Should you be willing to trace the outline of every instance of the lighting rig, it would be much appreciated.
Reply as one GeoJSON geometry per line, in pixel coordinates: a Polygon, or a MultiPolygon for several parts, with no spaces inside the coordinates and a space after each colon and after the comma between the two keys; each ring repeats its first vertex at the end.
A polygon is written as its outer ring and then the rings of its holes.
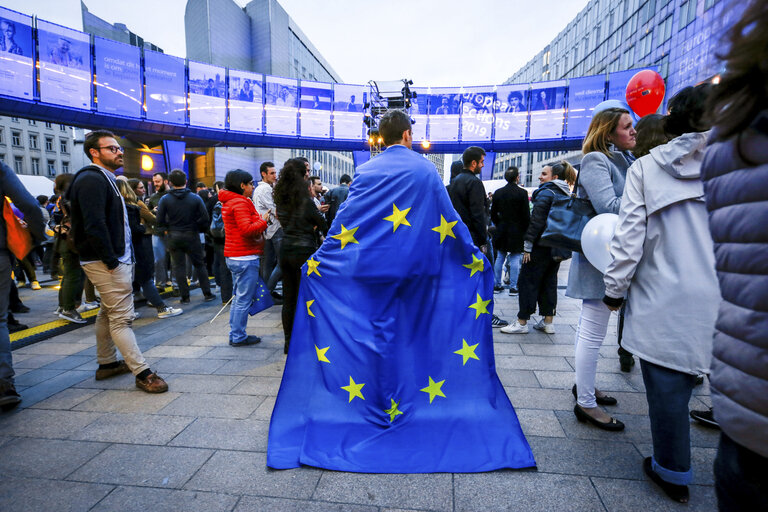
{"type": "MultiPolygon", "coordinates": [[[[407,79],[392,81],[369,81],[371,92],[369,102],[364,104],[364,122],[368,129],[368,140],[372,157],[378,154],[382,151],[383,139],[379,136],[378,126],[380,117],[389,109],[400,109],[407,113],[411,106],[411,100],[417,97],[417,93],[409,90],[414,81],[407,79]]],[[[412,118],[410,123],[416,122],[412,118]]]]}

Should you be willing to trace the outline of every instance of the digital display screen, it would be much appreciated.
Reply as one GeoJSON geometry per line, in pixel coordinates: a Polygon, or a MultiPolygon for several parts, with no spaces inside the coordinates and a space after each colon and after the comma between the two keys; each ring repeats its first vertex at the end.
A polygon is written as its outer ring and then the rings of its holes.
{"type": "Polygon", "coordinates": [[[263,117],[264,112],[263,101],[263,75],[249,72],[229,69],[229,99],[230,129],[240,131],[255,133],[262,133],[263,117]]]}
{"type": "Polygon", "coordinates": [[[595,106],[604,101],[606,80],[604,75],[593,76],[571,79],[569,83],[568,100],[568,107],[566,129],[566,136],[573,138],[580,138],[585,136],[590,123],[595,106]]]}
{"type": "Polygon", "coordinates": [[[146,88],[145,98],[147,119],[176,124],[184,124],[186,120],[186,93],[184,60],[179,58],[156,52],[145,50],[145,68],[144,72],[146,88]]]}
{"type": "Polygon", "coordinates": [[[300,132],[302,137],[330,138],[331,116],[331,109],[333,97],[332,84],[316,82],[302,80],[300,90],[301,95],[300,102],[300,132]]]}
{"type": "Polygon", "coordinates": [[[297,135],[298,97],[298,81],[294,79],[267,76],[265,83],[265,100],[266,130],[268,134],[283,135],[297,135]]]}
{"type": "Polygon", "coordinates": [[[498,86],[496,92],[498,100],[496,113],[495,140],[506,141],[512,141],[525,140],[528,126],[528,92],[529,84],[521,85],[508,85],[498,86]]]}
{"type": "Polygon", "coordinates": [[[608,95],[607,99],[611,99],[618,100],[626,104],[626,88],[629,81],[635,74],[642,69],[634,69],[632,70],[622,71],[609,74],[608,80],[609,84],[608,91],[608,95]]]}
{"type": "Polygon", "coordinates": [[[457,141],[459,137],[459,127],[461,107],[461,97],[456,88],[431,88],[429,98],[429,110],[430,114],[429,135],[431,141],[457,141]]]}
{"type": "Polygon", "coordinates": [[[565,80],[533,84],[530,93],[530,122],[529,139],[549,139],[562,138],[565,112],[565,80]]]}
{"type": "Polygon", "coordinates": [[[0,7],[0,95],[11,96],[30,100],[34,98],[33,78],[34,60],[34,45],[32,36],[31,17],[0,7]]]}
{"type": "Polygon", "coordinates": [[[411,99],[411,107],[409,113],[413,122],[412,127],[412,134],[414,142],[418,143],[424,140],[428,140],[429,111],[428,107],[429,103],[429,88],[411,88],[412,92],[416,93],[416,98],[411,99]]]}
{"type": "Polygon", "coordinates": [[[493,133],[494,117],[494,111],[496,99],[496,95],[493,87],[479,87],[477,88],[465,88],[461,96],[461,104],[462,140],[469,141],[490,141],[493,133]]]}
{"type": "Polygon", "coordinates": [[[364,115],[363,110],[363,105],[367,102],[368,94],[365,86],[357,85],[337,84],[333,84],[333,135],[335,139],[343,139],[358,140],[362,138],[364,129],[363,120],[364,115]]]}
{"type": "Polygon", "coordinates": [[[101,38],[96,36],[94,45],[95,59],[96,103],[99,112],[140,118],[142,109],[141,92],[142,88],[140,58],[140,48],[101,38]]]}
{"type": "Polygon", "coordinates": [[[224,129],[226,121],[226,77],[224,68],[202,63],[189,61],[189,103],[190,125],[194,125],[215,128],[224,129]]]}
{"type": "Polygon", "coordinates": [[[41,101],[79,109],[90,109],[92,92],[91,69],[90,35],[38,19],[38,31],[40,68],[39,72],[41,101]]]}

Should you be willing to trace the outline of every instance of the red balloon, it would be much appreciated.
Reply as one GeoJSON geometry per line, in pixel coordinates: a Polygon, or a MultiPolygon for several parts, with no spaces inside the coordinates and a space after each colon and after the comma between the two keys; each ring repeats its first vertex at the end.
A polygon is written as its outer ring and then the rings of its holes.
{"type": "Polygon", "coordinates": [[[665,93],[665,86],[664,81],[661,75],[655,71],[651,70],[642,70],[635,74],[629,81],[626,90],[626,97],[627,103],[630,107],[639,117],[643,117],[649,114],[655,113],[663,101],[665,93]]]}

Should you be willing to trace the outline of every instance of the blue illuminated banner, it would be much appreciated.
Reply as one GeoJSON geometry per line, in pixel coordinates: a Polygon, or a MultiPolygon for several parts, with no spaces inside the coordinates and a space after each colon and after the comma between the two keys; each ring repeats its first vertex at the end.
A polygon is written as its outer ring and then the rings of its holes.
{"type": "Polygon", "coordinates": [[[417,143],[428,139],[428,132],[429,118],[428,114],[429,96],[429,88],[411,88],[412,92],[416,93],[416,98],[412,99],[411,106],[409,113],[413,121],[412,130],[413,141],[417,143]]]}
{"type": "Polygon", "coordinates": [[[429,98],[430,124],[429,135],[430,141],[457,141],[459,137],[459,129],[461,105],[461,99],[457,88],[431,88],[429,98]]]}
{"type": "Polygon", "coordinates": [[[332,84],[316,82],[302,80],[300,86],[301,97],[300,102],[300,132],[302,137],[330,138],[331,115],[330,111],[333,97],[332,84]]]}
{"type": "Polygon", "coordinates": [[[555,139],[562,138],[565,113],[565,80],[532,84],[530,95],[531,101],[529,139],[555,139]]]}
{"type": "Polygon", "coordinates": [[[508,85],[498,86],[496,92],[498,100],[496,115],[495,136],[495,140],[508,141],[525,140],[527,134],[528,122],[528,84],[521,85],[508,85]]]}
{"type": "Polygon", "coordinates": [[[98,112],[140,118],[142,109],[141,92],[142,88],[140,58],[140,48],[106,39],[96,37],[94,43],[95,61],[96,103],[98,112]]]}
{"type": "Polygon", "coordinates": [[[283,135],[297,135],[298,97],[298,81],[294,79],[266,76],[265,83],[265,100],[266,130],[268,134],[283,135]]]}
{"type": "Polygon", "coordinates": [[[642,69],[634,69],[632,70],[622,71],[609,74],[608,83],[609,81],[608,95],[607,99],[614,99],[626,103],[626,88],[629,81],[635,74],[642,69]]]}
{"type": "Polygon", "coordinates": [[[606,80],[604,75],[593,76],[571,79],[569,83],[568,98],[568,109],[566,131],[566,136],[570,138],[581,138],[585,136],[592,118],[592,114],[595,107],[604,100],[605,92],[605,84],[606,80]]]}
{"type": "Polygon", "coordinates": [[[156,52],[145,50],[145,74],[146,94],[145,98],[146,106],[146,119],[176,124],[184,124],[186,120],[186,93],[184,60],[179,58],[156,52]]]}
{"type": "Polygon", "coordinates": [[[0,94],[30,100],[34,97],[33,80],[34,58],[34,45],[32,36],[31,17],[0,7],[0,94]]]}
{"type": "Polygon", "coordinates": [[[463,90],[461,97],[461,102],[462,140],[469,141],[490,141],[492,137],[494,121],[494,105],[496,101],[495,87],[468,87],[463,90]]]}
{"type": "Polygon", "coordinates": [[[256,133],[262,133],[263,115],[263,82],[262,75],[245,71],[229,69],[229,99],[230,129],[240,131],[256,133]]]}
{"type": "Polygon", "coordinates": [[[189,61],[189,105],[190,125],[224,129],[226,121],[226,81],[225,68],[197,62],[189,61]]]}
{"type": "Polygon", "coordinates": [[[366,91],[366,87],[361,85],[333,84],[333,135],[335,139],[339,139],[360,140],[363,136],[363,106],[367,101],[368,96],[366,91]]]}
{"type": "Polygon", "coordinates": [[[41,101],[74,108],[90,109],[92,92],[91,71],[90,35],[38,19],[38,32],[40,68],[39,72],[41,101]]]}

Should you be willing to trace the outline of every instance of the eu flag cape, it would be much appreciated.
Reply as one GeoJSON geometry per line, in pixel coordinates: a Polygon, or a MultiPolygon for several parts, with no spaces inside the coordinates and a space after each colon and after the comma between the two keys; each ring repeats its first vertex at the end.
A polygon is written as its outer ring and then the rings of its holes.
{"type": "Polygon", "coordinates": [[[358,168],[346,202],[342,205],[321,248],[304,264],[289,353],[269,429],[267,466],[280,469],[306,465],[341,471],[378,473],[476,472],[536,465],[511,404],[495,372],[491,324],[493,272],[456,212],[433,164],[404,146],[393,146],[358,168]]]}

